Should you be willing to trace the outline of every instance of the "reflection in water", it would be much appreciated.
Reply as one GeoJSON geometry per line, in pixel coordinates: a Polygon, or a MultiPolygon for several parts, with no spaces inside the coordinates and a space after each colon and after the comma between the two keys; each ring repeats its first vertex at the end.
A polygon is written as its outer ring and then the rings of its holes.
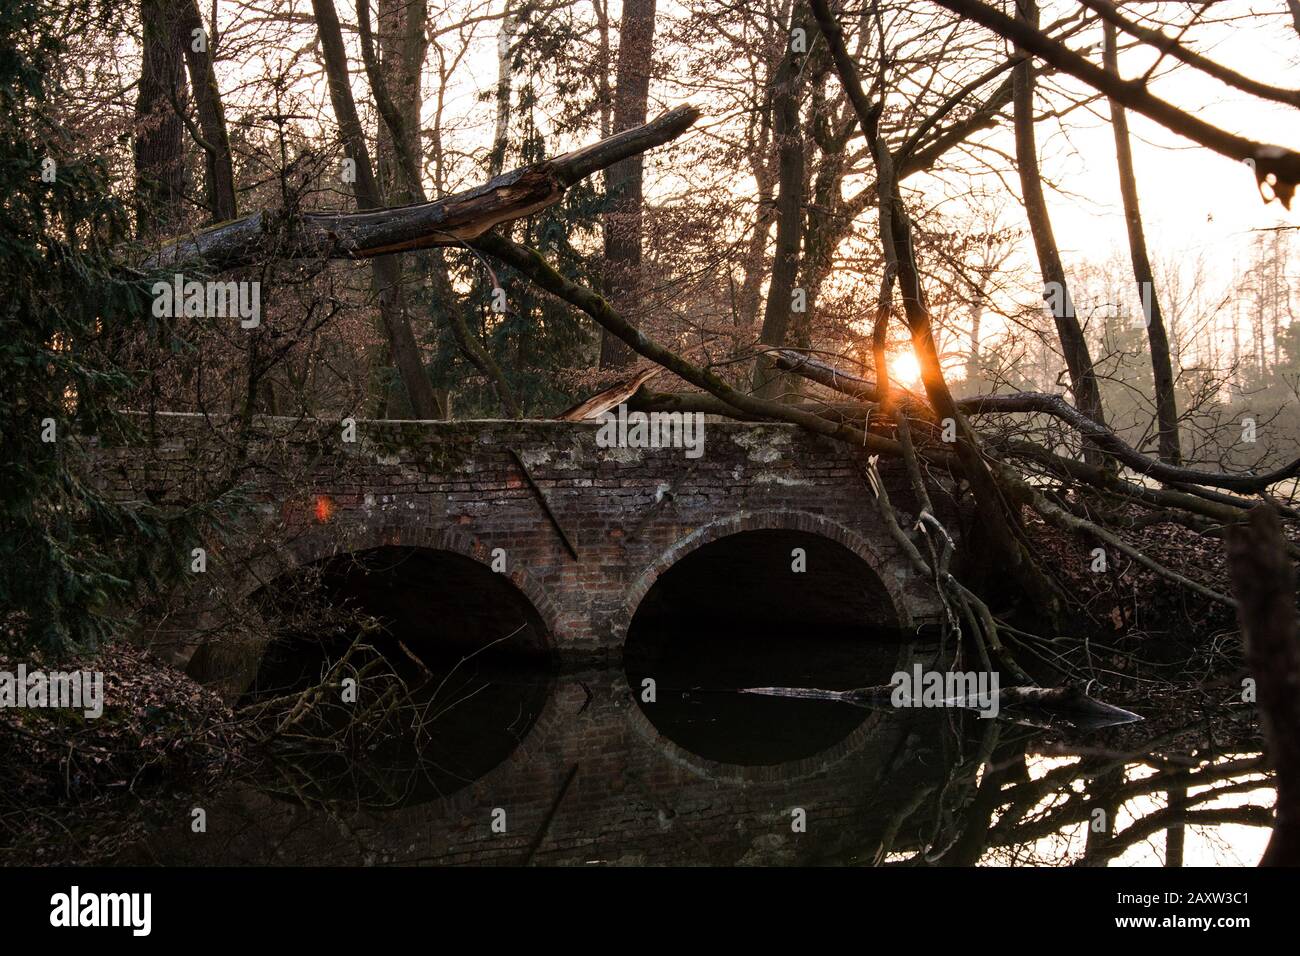
{"type": "Polygon", "coordinates": [[[531,606],[502,577],[459,555],[413,549],[381,548],[314,567],[296,580],[279,582],[261,598],[279,614],[283,632],[268,647],[242,704],[266,704],[276,729],[269,746],[277,758],[266,765],[260,786],[292,798],[385,808],[446,797],[479,778],[506,759],[531,728],[548,696],[548,673],[536,661],[544,649],[544,631],[531,606]],[[355,681],[352,699],[345,697],[348,679],[355,681]]]}
{"type": "Polygon", "coordinates": [[[802,532],[763,530],[732,535],[693,551],[661,576],[643,599],[630,626],[624,650],[624,666],[638,703],[658,732],[692,754],[718,763],[770,767],[819,755],[847,737],[869,718],[865,711],[821,700],[782,700],[734,693],[739,688],[782,685],[840,690],[888,683],[891,674],[908,660],[909,646],[900,643],[897,628],[881,626],[895,621],[887,597],[871,569],[848,549],[823,537],[802,532]]]}
{"type": "Polygon", "coordinates": [[[205,798],[209,835],[196,839],[183,812],[119,861],[176,864],[628,864],[1059,865],[1255,863],[1264,850],[1274,797],[1248,704],[1197,715],[1190,726],[1134,724],[1074,736],[943,709],[868,711],[843,703],[741,695],[736,689],[756,685],[838,689],[886,683],[900,652],[887,631],[862,622],[884,620],[878,595],[833,582],[846,600],[790,602],[796,587],[774,604],[774,578],[789,573],[790,547],[810,543],[809,560],[844,561],[833,549],[780,532],[776,537],[725,539],[690,556],[652,588],[629,633],[625,669],[603,668],[555,675],[538,657],[546,636],[531,606],[501,578],[442,555],[381,548],[357,562],[321,566],[317,583],[352,614],[345,621],[303,615],[266,656],[246,700],[276,699],[345,672],[361,676],[361,701],[376,710],[387,688],[400,685],[408,695],[396,718],[339,735],[329,721],[342,712],[325,708],[281,728],[256,772],[205,798]],[[710,617],[698,574],[730,582],[729,606],[744,609],[733,622],[710,617]],[[749,576],[721,574],[747,545],[749,576]],[[855,619],[818,619],[817,608],[854,607],[855,619]],[[655,703],[642,699],[645,678],[656,680],[655,703]],[[688,608],[695,617],[674,617],[669,608],[688,608]],[[807,826],[791,826],[798,810],[807,826]]]}
{"type": "MultiPolygon", "coordinates": [[[[916,844],[890,854],[889,862],[936,865],[1159,865],[1256,864],[1267,841],[1275,792],[1261,756],[1228,744],[1230,733],[1211,746],[1203,739],[1204,725],[1151,740],[1128,728],[1072,739],[1048,739],[1001,721],[988,721],[974,750],[953,768],[943,792],[929,795],[919,809],[919,821],[932,820],[930,830],[918,830],[916,844]],[[1256,832],[1222,831],[1227,826],[1253,828],[1256,832]]],[[[1215,733],[1234,729],[1229,718],[1215,733]]],[[[1248,728],[1237,728],[1253,738],[1248,728]]]]}
{"type": "MultiPolygon", "coordinates": [[[[953,712],[917,711],[883,714],[869,733],[855,735],[847,752],[819,768],[755,767],[743,778],[686,765],[664,742],[646,738],[630,689],[616,669],[536,676],[534,690],[550,692],[545,715],[508,758],[449,797],[387,808],[283,799],[286,786],[266,793],[268,773],[291,775],[295,769],[274,756],[262,774],[207,799],[209,839],[195,839],[181,813],[172,829],[157,832],[132,860],[182,864],[629,864],[1042,865],[1164,863],[1169,830],[1183,827],[1186,864],[1257,863],[1271,822],[1272,784],[1249,740],[1233,741],[1231,721],[1220,721],[1215,748],[1206,747],[1203,722],[1183,734],[1162,731],[1157,745],[1126,727],[1074,740],[1047,739],[1033,730],[953,712]],[[793,808],[806,811],[806,833],[791,830],[793,808]],[[1097,810],[1103,811],[1105,826],[1096,830],[1097,810]]],[[[503,727],[461,726],[468,751],[503,727]]]]}
{"type": "MultiPolygon", "coordinates": [[[[1076,781],[1086,767],[1086,757],[1031,755],[1025,760],[1026,786],[1042,795],[1021,820],[993,826],[990,847],[979,862],[992,865],[1054,865],[1068,860],[1084,865],[1214,865],[1255,866],[1263,854],[1270,832],[1275,794],[1259,753],[1222,753],[1203,763],[1169,764],[1146,755],[1088,779],[1090,784],[1083,793],[1063,790],[1061,780],[1076,781]],[[1184,775],[1198,784],[1189,790],[1181,781],[1184,775]],[[1094,820],[1097,808],[1109,813],[1094,820]],[[1079,819],[1084,808],[1088,817],[1079,819]]],[[[1019,802],[1028,802],[1029,794],[1014,794],[1019,802]]]]}
{"type": "MultiPolygon", "coordinates": [[[[403,666],[411,690],[385,723],[396,724],[398,733],[386,728],[379,733],[346,736],[347,744],[334,746],[334,737],[303,741],[301,733],[279,738],[272,747],[276,758],[265,765],[258,785],[289,798],[365,806],[378,809],[402,806],[449,796],[479,778],[507,759],[528,733],[546,699],[548,678],[471,661],[450,666],[433,662],[427,674],[413,674],[403,666]]],[[[325,728],[320,720],[295,730],[307,730],[313,737],[336,728],[332,717],[325,728]]],[[[362,667],[375,656],[365,655],[362,667]]]]}
{"type": "Polygon", "coordinates": [[[800,686],[841,689],[887,682],[898,661],[901,647],[892,643],[861,643],[857,636],[817,633],[800,635],[793,660],[789,633],[720,634],[696,627],[634,624],[625,659],[626,679],[635,692],[636,701],[659,733],[690,753],[714,762],[747,766],[772,766],[810,758],[833,747],[869,719],[869,711],[831,701],[784,699],[736,693],[738,689],[795,681],[800,686]],[[646,681],[653,681],[654,699],[649,701],[646,681]]]}

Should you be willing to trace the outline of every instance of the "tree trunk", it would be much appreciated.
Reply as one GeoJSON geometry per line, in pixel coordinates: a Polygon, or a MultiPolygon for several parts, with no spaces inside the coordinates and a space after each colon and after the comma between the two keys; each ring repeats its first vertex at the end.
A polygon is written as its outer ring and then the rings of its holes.
{"type": "Polygon", "coordinates": [[[952,395],[944,376],[938,349],[933,336],[933,323],[924,295],[912,240],[910,222],[900,199],[895,198],[892,226],[894,253],[898,263],[899,284],[914,351],[921,369],[922,382],[931,404],[940,420],[949,419],[957,426],[956,453],[971,487],[978,513],[979,528],[990,549],[990,565],[999,568],[999,575],[1014,583],[1035,607],[1054,617],[1059,610],[1059,598],[1016,534],[1018,519],[1014,505],[1008,506],[1005,493],[998,486],[984,459],[977,439],[952,395]]]}
{"type": "Polygon", "coordinates": [[[214,39],[204,25],[196,0],[176,0],[180,17],[184,53],[203,141],[201,145],[204,150],[208,203],[213,223],[234,219],[238,215],[231,148],[223,105],[214,67],[214,39]],[[204,30],[205,40],[202,50],[195,49],[195,30],[204,30]]]}
{"type": "Polygon", "coordinates": [[[141,0],[142,58],[140,79],[135,107],[135,208],[138,237],[145,238],[169,235],[179,230],[183,215],[184,160],[182,111],[186,100],[186,91],[182,50],[189,44],[175,7],[170,0],[141,0]]]}
{"type": "MultiPolygon", "coordinates": [[[[511,0],[506,1],[497,41],[497,58],[498,74],[495,98],[495,125],[489,171],[492,177],[500,175],[503,170],[509,139],[509,125],[513,84],[513,63],[512,48],[516,27],[516,20],[511,10],[511,0]]],[[[607,84],[608,76],[602,76],[602,80],[607,84]]],[[[602,135],[608,135],[603,128],[602,135]]]]}
{"type": "MultiPolygon", "coordinates": [[[[792,295],[799,266],[804,200],[805,176],[804,140],[801,127],[800,103],[806,77],[803,70],[806,53],[793,50],[793,43],[787,41],[786,51],[772,79],[770,90],[774,140],[778,154],[775,251],[760,337],[762,345],[777,347],[785,346],[792,308],[792,295]]],[[[760,355],[756,361],[753,376],[753,391],[759,398],[778,399],[784,393],[787,378],[777,371],[770,356],[760,355]]],[[[792,17],[792,25],[800,22],[799,5],[792,17]]]]}
{"type": "MultiPolygon", "coordinates": [[[[361,0],[357,3],[359,32],[366,69],[381,116],[376,129],[376,179],[385,205],[424,202],[422,126],[422,78],[427,45],[424,31],[428,0],[379,0],[377,7],[377,37],[371,30],[369,1],[361,0]]],[[[412,304],[429,302],[428,315],[432,320],[439,311],[435,306],[433,291],[436,284],[429,271],[436,268],[445,276],[446,266],[441,256],[425,254],[397,257],[401,287],[400,296],[409,314],[424,314],[425,310],[412,304]]],[[[439,418],[447,417],[446,404],[438,401],[439,418]]]]}
{"type": "MultiPolygon", "coordinates": [[[[333,0],[313,0],[313,7],[325,61],[330,95],[348,157],[355,161],[354,195],[359,209],[375,209],[383,205],[365,139],[351,91],[346,53],[333,0]]],[[[390,348],[414,415],[418,418],[432,420],[442,417],[429,378],[425,371],[402,296],[400,259],[393,255],[382,255],[372,259],[372,273],[382,319],[388,335],[390,348]]]]}
{"type": "MultiPolygon", "coordinates": [[[[1168,336],[1164,325],[1145,239],[1134,170],[1126,110],[1112,98],[1110,109],[1116,148],[1118,172],[1134,276],[1141,301],[1147,330],[1153,371],[1158,431],[1158,454],[1162,461],[1176,465],[1181,462],[1177,407],[1168,336]]],[[[1118,76],[1117,39],[1115,26],[1108,22],[1104,24],[1104,62],[1107,70],[1118,76]]]]}
{"type": "MultiPolygon", "coordinates": [[[[1100,393],[1087,343],[1075,314],[1044,196],[1039,171],[1034,123],[1034,79],[1032,58],[1027,57],[1014,68],[1014,88],[1013,92],[1016,156],[1025,207],[1039,262],[1045,291],[1044,298],[1050,302],[1064,358],[1069,374],[1075,402],[1079,410],[1099,424],[1105,424],[1100,393]]],[[[1017,12],[1020,19],[1036,27],[1038,16],[1035,0],[1017,0],[1017,12]]],[[[1087,458],[1095,463],[1099,459],[1095,452],[1087,452],[1087,458]]]]}
{"type": "Polygon", "coordinates": [[[598,59],[595,67],[598,78],[597,84],[598,98],[601,120],[601,138],[609,137],[612,131],[613,96],[611,89],[611,57],[609,0],[591,0],[595,15],[598,38],[598,59]]]}
{"type": "Polygon", "coordinates": [[[376,139],[377,178],[381,192],[389,204],[404,204],[424,201],[421,132],[421,115],[422,103],[421,82],[427,46],[424,30],[427,8],[427,0],[378,0],[378,66],[383,78],[383,87],[390,103],[389,110],[401,118],[396,131],[385,121],[378,124],[376,139]]]}
{"type": "MultiPolygon", "coordinates": [[[[609,301],[621,314],[634,315],[638,311],[643,228],[642,157],[638,152],[606,170],[605,184],[610,203],[604,226],[605,283],[609,301]]],[[[613,132],[617,133],[645,124],[647,116],[649,84],[655,28],[656,0],[624,0],[621,20],[613,121],[613,132]]],[[[602,369],[622,367],[633,362],[636,353],[607,331],[602,336],[600,363],[602,369]]]]}
{"type": "Polygon", "coordinates": [[[1260,866],[1300,866],[1300,636],[1297,632],[1295,571],[1288,554],[1281,522],[1272,505],[1259,504],[1248,513],[1248,521],[1228,528],[1227,551],[1234,592],[1238,600],[1238,615],[1246,645],[1247,662],[1256,682],[1257,702],[1271,761],[1277,774],[1277,799],[1274,831],[1260,866]]]}
{"type": "Polygon", "coordinates": [[[981,348],[981,328],[984,305],[982,289],[978,299],[972,304],[969,337],[969,351],[966,374],[966,388],[971,395],[979,393],[982,375],[981,348]]]}
{"type": "MultiPolygon", "coordinates": [[[[1165,832],[1165,852],[1164,867],[1169,868],[1179,868],[1184,867],[1186,826],[1179,823],[1169,826],[1165,832]]],[[[1188,793],[1186,787],[1170,788],[1167,794],[1167,804],[1170,810],[1180,812],[1185,811],[1188,793]]]]}

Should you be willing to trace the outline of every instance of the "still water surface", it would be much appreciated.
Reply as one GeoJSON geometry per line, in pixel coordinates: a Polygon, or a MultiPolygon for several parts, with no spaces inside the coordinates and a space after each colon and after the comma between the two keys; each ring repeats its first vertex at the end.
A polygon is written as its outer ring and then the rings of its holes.
{"type": "MultiPolygon", "coordinates": [[[[1263,851],[1274,793],[1262,770],[1248,716],[1232,712],[1184,729],[1137,724],[1079,735],[945,710],[872,711],[837,702],[760,697],[735,692],[749,686],[846,688],[887,683],[905,647],[841,633],[806,635],[793,647],[788,633],[692,631],[655,626],[631,632],[623,665],[561,672],[513,657],[505,644],[464,660],[426,661],[412,729],[327,750],[278,745],[256,770],[207,801],[208,833],[194,835],[186,824],[158,830],[131,852],[130,859],[171,864],[698,864],[975,865],[1164,864],[1169,857],[1193,864],[1254,865],[1263,851]]],[[[281,641],[264,660],[252,697],[306,685],[338,649],[319,642],[281,641]]]]}

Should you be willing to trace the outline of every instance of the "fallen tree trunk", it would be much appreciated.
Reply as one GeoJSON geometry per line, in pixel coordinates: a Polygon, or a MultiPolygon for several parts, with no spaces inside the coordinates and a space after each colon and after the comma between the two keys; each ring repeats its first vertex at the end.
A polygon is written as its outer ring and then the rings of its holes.
{"type": "MultiPolygon", "coordinates": [[[[1067,424],[1080,435],[1134,471],[1166,483],[1203,486],[1250,494],[1266,491],[1273,484],[1300,476],[1300,458],[1272,471],[1257,475],[1233,475],[1217,472],[1207,472],[1169,464],[1145,455],[1130,446],[1109,428],[1096,422],[1072,406],[1059,395],[1033,392],[1020,392],[1003,395],[985,395],[956,400],[954,405],[965,415],[1028,413],[1047,414],[1067,424]]],[[[841,393],[867,402],[880,402],[879,390],[874,383],[797,352],[783,349],[777,356],[777,365],[841,393]]],[[[907,391],[900,398],[891,391],[891,402],[904,404],[911,415],[933,420],[934,413],[921,406],[916,396],[907,391]]]]}
{"type": "Polygon", "coordinates": [[[461,246],[502,222],[524,217],[557,203],[572,184],[615,163],[677,138],[698,119],[699,110],[683,105],[646,124],[535,165],[508,172],[479,187],[430,202],[351,213],[299,212],[282,225],[282,212],[262,210],[168,242],[143,261],[146,268],[178,268],[187,264],[199,264],[213,272],[249,263],[266,254],[270,245],[278,256],[289,258],[365,258],[440,246],[461,246]]]}

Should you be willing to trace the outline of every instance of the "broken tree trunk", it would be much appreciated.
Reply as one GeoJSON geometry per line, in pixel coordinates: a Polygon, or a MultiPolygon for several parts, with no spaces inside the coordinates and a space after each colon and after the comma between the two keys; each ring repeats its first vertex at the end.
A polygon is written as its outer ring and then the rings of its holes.
{"type": "Polygon", "coordinates": [[[580,421],[597,419],[608,411],[627,401],[662,370],[658,365],[651,365],[632,374],[623,376],[619,381],[564,411],[556,419],[563,421],[580,421]]]}
{"type": "Polygon", "coordinates": [[[1249,513],[1248,522],[1229,528],[1227,550],[1233,589],[1238,598],[1238,615],[1245,641],[1247,661],[1257,684],[1257,700],[1270,758],[1276,770],[1278,795],[1273,835],[1261,861],[1260,866],[1293,866],[1300,863],[1300,636],[1297,632],[1295,571],[1287,552],[1281,521],[1271,505],[1260,504],[1249,513]]]}
{"type": "MultiPolygon", "coordinates": [[[[441,246],[461,246],[502,222],[524,217],[557,203],[572,184],[627,157],[675,139],[693,124],[700,113],[693,107],[683,105],[646,124],[535,165],[508,172],[479,187],[431,202],[352,213],[305,212],[293,214],[276,255],[292,258],[366,258],[441,246]]],[[[280,222],[282,213],[261,210],[172,241],[151,254],[143,265],[149,268],[179,267],[188,263],[202,264],[212,272],[248,263],[267,253],[273,226],[280,222]]]]}

